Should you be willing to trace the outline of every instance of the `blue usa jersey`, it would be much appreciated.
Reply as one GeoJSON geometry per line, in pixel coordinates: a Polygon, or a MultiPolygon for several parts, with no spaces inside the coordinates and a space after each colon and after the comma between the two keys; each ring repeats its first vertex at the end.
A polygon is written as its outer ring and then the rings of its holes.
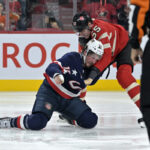
{"type": "Polygon", "coordinates": [[[82,64],[83,64],[81,55],[79,53],[75,52],[71,52],[66,54],[65,55],[56,61],[53,62],[47,67],[45,75],[46,78],[52,88],[63,97],[69,99],[74,98],[72,97],[77,97],[81,96],[82,90],[86,88],[86,86],[84,83],[83,74],[84,72],[82,64]],[[56,84],[53,77],[57,74],[62,74],[64,77],[64,83],[62,84],[56,84]]]}

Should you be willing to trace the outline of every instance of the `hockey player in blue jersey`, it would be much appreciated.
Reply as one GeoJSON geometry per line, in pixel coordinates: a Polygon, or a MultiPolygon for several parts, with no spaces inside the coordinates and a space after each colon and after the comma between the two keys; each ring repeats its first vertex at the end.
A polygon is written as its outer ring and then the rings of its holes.
{"type": "Polygon", "coordinates": [[[100,41],[93,39],[87,43],[85,48],[81,54],[77,52],[71,52],[66,54],[56,61],[52,62],[47,68],[45,74],[44,73],[45,78],[37,93],[35,102],[31,114],[27,114],[12,118],[8,117],[0,118],[0,128],[12,128],[14,127],[23,129],[38,130],[45,128],[47,123],[51,118],[54,111],[56,111],[66,116],[71,120],[74,120],[78,126],[85,128],[93,128],[97,123],[98,117],[84,101],[84,97],[86,92],[86,86],[84,82],[86,78],[86,72],[102,57],[103,53],[103,46],[100,41]]]}

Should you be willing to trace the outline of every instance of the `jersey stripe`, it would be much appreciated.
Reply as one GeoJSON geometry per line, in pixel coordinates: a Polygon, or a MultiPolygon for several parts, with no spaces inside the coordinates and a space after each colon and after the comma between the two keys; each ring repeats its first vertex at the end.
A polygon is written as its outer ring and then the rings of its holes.
{"type": "Polygon", "coordinates": [[[55,63],[58,65],[59,65],[59,66],[64,74],[64,70],[61,64],[61,62],[57,61],[52,62],[55,63]]]}
{"type": "Polygon", "coordinates": [[[131,34],[133,31],[133,20],[132,19],[134,14],[135,8],[135,6],[134,5],[130,5],[130,8],[131,10],[129,14],[129,19],[130,17],[129,24],[129,33],[131,34]]]}
{"type": "Polygon", "coordinates": [[[133,31],[131,29],[131,32],[135,32],[136,30],[137,32],[137,36],[140,43],[142,39],[142,38],[144,35],[144,28],[143,28],[145,21],[144,22],[146,15],[146,14],[149,10],[150,5],[150,1],[148,0],[131,0],[130,4],[133,5],[135,5],[135,9],[134,7],[132,18],[129,19],[133,19],[132,20],[135,25],[133,28],[133,31]]]}
{"type": "Polygon", "coordinates": [[[108,33],[106,32],[104,33],[100,36],[98,40],[104,39],[104,38],[108,37],[108,33]]]}
{"type": "Polygon", "coordinates": [[[113,44],[112,50],[112,54],[113,56],[116,48],[116,43],[117,35],[115,30],[115,34],[113,44]]]}
{"type": "Polygon", "coordinates": [[[45,73],[44,75],[48,82],[55,91],[63,97],[67,99],[70,99],[74,97],[79,97],[81,92],[81,91],[76,94],[73,93],[69,91],[61,85],[60,84],[56,84],[54,80],[55,79],[53,79],[50,77],[45,73]]]}
{"type": "Polygon", "coordinates": [[[21,117],[20,115],[17,119],[17,127],[21,129],[20,121],[21,117]]]}
{"type": "Polygon", "coordinates": [[[140,93],[138,94],[134,97],[132,99],[135,103],[140,100],[140,93]]]}
{"type": "Polygon", "coordinates": [[[24,119],[25,115],[22,115],[20,119],[20,125],[21,129],[26,129],[24,125],[24,119]]]}
{"type": "Polygon", "coordinates": [[[140,86],[135,82],[134,82],[126,88],[127,93],[128,92],[132,89],[137,86],[140,86]]]}
{"type": "Polygon", "coordinates": [[[104,49],[111,48],[111,47],[110,43],[106,43],[108,44],[103,44],[104,49]]]}

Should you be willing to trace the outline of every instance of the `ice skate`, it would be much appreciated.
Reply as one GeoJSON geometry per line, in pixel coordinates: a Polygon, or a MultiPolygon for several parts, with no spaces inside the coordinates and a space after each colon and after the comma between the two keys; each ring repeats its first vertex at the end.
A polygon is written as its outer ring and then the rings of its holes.
{"type": "Polygon", "coordinates": [[[59,117],[60,120],[64,122],[66,122],[72,125],[76,125],[76,121],[74,120],[69,119],[67,116],[60,114],[59,117]]]}
{"type": "Polygon", "coordinates": [[[11,118],[9,117],[3,117],[5,118],[0,118],[0,128],[11,128],[10,121],[11,123],[11,118]]]}
{"type": "Polygon", "coordinates": [[[136,121],[138,121],[138,125],[139,124],[141,128],[145,128],[145,124],[143,118],[140,118],[136,121]]]}

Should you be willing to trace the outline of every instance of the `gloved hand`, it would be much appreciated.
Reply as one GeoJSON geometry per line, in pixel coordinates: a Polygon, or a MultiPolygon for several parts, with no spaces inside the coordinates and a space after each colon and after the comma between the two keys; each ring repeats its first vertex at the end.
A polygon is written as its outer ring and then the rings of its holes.
{"type": "Polygon", "coordinates": [[[85,85],[90,85],[92,83],[93,79],[89,78],[85,80],[84,81],[85,85]]]}
{"type": "Polygon", "coordinates": [[[143,52],[141,49],[136,49],[132,48],[131,53],[131,58],[134,64],[138,64],[142,62],[142,58],[143,52]]]}

